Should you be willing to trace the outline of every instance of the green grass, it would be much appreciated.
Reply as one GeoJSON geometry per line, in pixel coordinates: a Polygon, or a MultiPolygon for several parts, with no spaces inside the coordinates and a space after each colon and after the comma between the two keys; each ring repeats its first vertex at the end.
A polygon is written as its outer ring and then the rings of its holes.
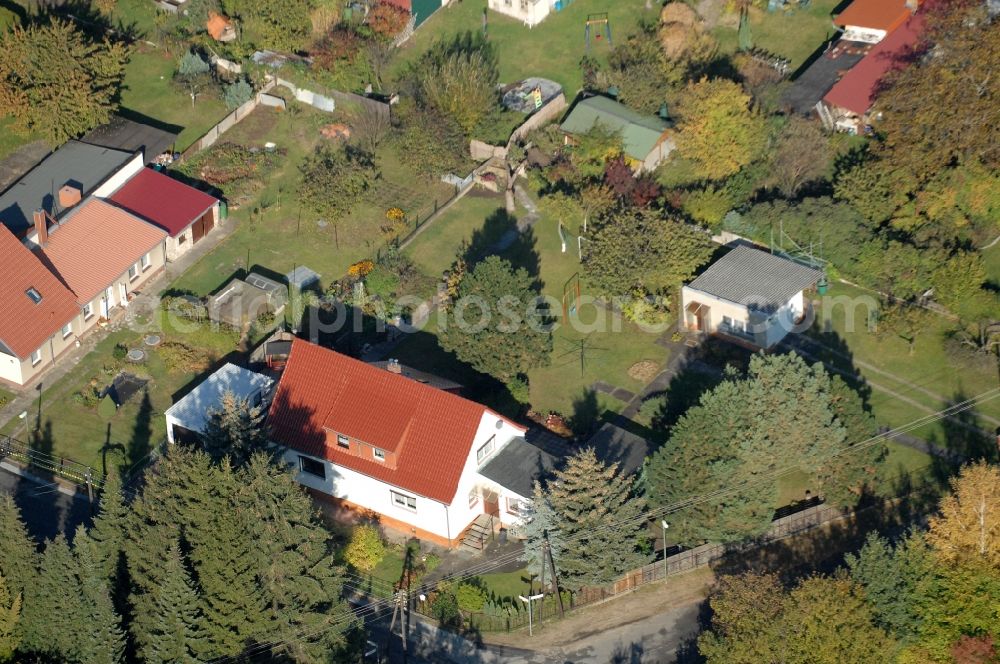
{"type": "MultiPolygon", "coordinates": [[[[945,352],[942,343],[944,333],[954,325],[951,321],[935,314],[929,314],[925,328],[918,337],[912,355],[905,340],[890,334],[876,335],[867,329],[862,306],[858,308],[853,330],[848,330],[845,306],[832,307],[831,328],[836,337],[827,336],[836,343],[838,339],[855,359],[893,375],[889,376],[861,366],[860,371],[869,381],[899,393],[925,407],[919,408],[881,390],[873,388],[870,403],[880,424],[898,426],[940,409],[948,405],[905,383],[911,383],[931,391],[950,401],[962,400],[998,386],[996,373],[977,366],[961,366],[945,352]]],[[[943,445],[960,433],[944,420],[913,430],[914,435],[943,445]]],[[[976,418],[976,412],[1000,418],[1000,404],[995,400],[977,407],[967,418],[972,424],[988,430],[993,426],[976,418]]],[[[867,298],[867,293],[845,285],[835,284],[829,291],[830,297],[867,298]]],[[[850,369],[850,362],[830,357],[839,366],[850,369]]],[[[823,329],[821,315],[814,330],[823,329]]]]}
{"type": "Polygon", "coordinates": [[[483,220],[499,208],[503,209],[503,200],[495,196],[482,194],[475,189],[436,219],[409,244],[404,252],[420,270],[430,277],[440,277],[451,265],[452,261],[459,253],[463,243],[471,240],[474,231],[482,227],[483,220]]]}
{"type": "Polygon", "coordinates": [[[41,139],[41,137],[33,134],[23,135],[12,130],[13,118],[8,117],[0,117],[0,159],[7,157],[21,147],[33,141],[41,139]]]}
{"type": "Polygon", "coordinates": [[[133,53],[126,67],[121,100],[122,107],[142,114],[161,122],[182,127],[175,147],[179,152],[184,150],[224,117],[229,112],[216,92],[210,91],[197,99],[196,105],[192,108],[191,99],[171,82],[178,58],[167,55],[163,50],[142,47],[133,53]]]}
{"type": "Polygon", "coordinates": [[[990,282],[996,285],[1000,285],[1000,243],[988,249],[980,251],[980,254],[987,272],[987,276],[990,282]]]}
{"type": "MultiPolygon", "coordinates": [[[[582,87],[582,74],[578,63],[586,53],[584,30],[587,13],[608,12],[614,40],[621,40],[634,31],[641,17],[655,18],[657,13],[644,10],[645,0],[576,0],[560,12],[553,12],[540,24],[530,29],[515,19],[490,11],[488,15],[488,37],[498,50],[501,81],[510,83],[527,77],[536,76],[551,79],[562,85],[569,99],[582,87]]],[[[481,32],[484,3],[465,0],[436,11],[416,32],[392,66],[392,73],[399,75],[408,63],[424,52],[432,43],[465,31],[481,32]]],[[[599,42],[592,36],[591,55],[605,61],[609,48],[603,37],[599,42]]]]}
{"type": "Polygon", "coordinates": [[[412,176],[395,158],[389,146],[380,149],[378,162],[382,175],[375,194],[335,226],[318,227],[315,216],[297,206],[295,192],[301,178],[299,166],[320,139],[319,128],[326,123],[344,121],[344,112],[326,113],[299,106],[296,112],[278,112],[262,106],[224,135],[224,141],[259,147],[270,140],[286,151],[282,163],[250,204],[242,206],[234,215],[237,228],[233,234],[176,280],[171,287],[204,295],[219,288],[238,270],[257,265],[279,274],[286,274],[296,265],[306,265],[321,274],[325,285],[341,278],[351,263],[373,256],[384,241],[380,233],[387,208],[398,205],[411,216],[424,217],[453,194],[452,186],[439,182],[429,184],[412,182],[412,176]]]}
{"type": "Polygon", "coordinates": [[[375,578],[390,584],[394,584],[399,582],[402,575],[404,560],[404,551],[398,547],[387,547],[385,556],[382,559],[372,570],[370,575],[375,578]]]}
{"type": "Polygon", "coordinates": [[[0,406],[6,405],[15,396],[11,392],[0,387],[0,406]]]}
{"type": "Polygon", "coordinates": [[[528,590],[528,584],[524,579],[528,577],[528,572],[526,568],[510,572],[486,574],[476,577],[483,583],[487,590],[497,598],[511,598],[516,599],[520,595],[526,594],[528,590]]]}
{"type": "MultiPolygon", "coordinates": [[[[130,348],[142,348],[142,334],[129,330],[119,330],[109,334],[66,375],[53,384],[45,386],[38,403],[29,410],[28,426],[40,425],[39,431],[31,435],[32,447],[57,456],[63,456],[103,471],[111,467],[130,468],[165,438],[166,428],[162,413],[173,404],[193,378],[193,374],[182,369],[171,369],[164,362],[158,348],[148,349],[147,360],[139,366],[115,361],[111,352],[119,342],[130,348]],[[98,387],[109,385],[117,369],[104,370],[116,365],[122,369],[148,378],[148,405],[139,394],[122,406],[109,421],[102,420],[96,409],[76,402],[72,395],[96,378],[98,387]]],[[[213,332],[206,324],[191,332],[181,332],[158,320],[149,322],[151,330],[160,330],[164,341],[177,341],[193,347],[209,360],[216,360],[236,348],[233,335],[213,332]]],[[[27,438],[24,422],[14,417],[2,431],[21,439],[27,438]]]]}
{"type": "MultiPolygon", "coordinates": [[[[788,12],[776,12],[770,13],[755,8],[751,9],[750,20],[753,45],[788,59],[793,70],[798,67],[835,32],[831,19],[831,11],[839,4],[838,0],[813,0],[806,8],[788,12]]],[[[718,26],[712,32],[719,41],[721,51],[725,53],[735,52],[738,45],[737,28],[718,26]]]]}

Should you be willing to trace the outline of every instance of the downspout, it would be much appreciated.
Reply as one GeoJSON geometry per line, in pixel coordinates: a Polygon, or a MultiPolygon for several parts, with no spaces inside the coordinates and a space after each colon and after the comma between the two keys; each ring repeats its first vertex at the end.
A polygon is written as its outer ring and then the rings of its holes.
{"type": "Polygon", "coordinates": [[[449,505],[445,505],[446,527],[447,538],[450,544],[452,540],[450,533],[450,524],[449,505]]]}

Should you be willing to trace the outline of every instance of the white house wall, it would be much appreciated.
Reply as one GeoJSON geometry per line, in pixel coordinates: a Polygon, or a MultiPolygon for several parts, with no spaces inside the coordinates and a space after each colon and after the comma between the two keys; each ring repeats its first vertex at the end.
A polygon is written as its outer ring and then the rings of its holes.
{"type": "Polygon", "coordinates": [[[99,186],[93,190],[92,195],[102,199],[106,198],[115,192],[144,167],[144,160],[143,153],[140,151],[125,164],[115,173],[99,186]]]}
{"type": "Polygon", "coordinates": [[[4,353],[0,353],[0,379],[19,385],[23,384],[21,365],[19,358],[4,353]]]}

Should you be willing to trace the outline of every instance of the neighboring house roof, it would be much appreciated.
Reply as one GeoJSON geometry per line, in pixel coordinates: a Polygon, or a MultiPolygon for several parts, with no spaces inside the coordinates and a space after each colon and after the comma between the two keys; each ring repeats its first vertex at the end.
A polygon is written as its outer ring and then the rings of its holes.
{"type": "Polygon", "coordinates": [[[81,311],[74,296],[48,269],[31,250],[26,247],[4,226],[0,224],[0,311],[0,344],[19,358],[27,358],[49,338],[72,320],[81,311]],[[42,297],[37,304],[28,294],[29,288],[42,297]]]}
{"type": "Polygon", "coordinates": [[[274,442],[332,462],[397,487],[446,504],[452,502],[484,413],[492,413],[484,406],[302,340],[295,339],[270,410],[269,421],[274,442]],[[326,447],[326,429],[349,436],[398,454],[395,466],[326,447]]]}
{"type": "Polygon", "coordinates": [[[0,195],[0,221],[20,238],[33,227],[32,214],[41,207],[55,217],[62,211],[58,209],[58,190],[67,183],[77,186],[85,197],[133,156],[132,153],[88,144],[71,140],[55,151],[0,195]]]}
{"type": "Polygon", "coordinates": [[[398,361],[388,360],[382,361],[368,362],[372,366],[389,372],[391,364],[395,363],[399,369],[399,374],[416,381],[441,390],[452,391],[456,391],[462,388],[461,384],[433,374],[415,369],[406,365],[399,364],[398,361]]]}
{"type": "Polygon", "coordinates": [[[909,6],[912,1],[919,6],[921,0],[854,0],[844,11],[834,18],[834,23],[841,27],[853,26],[890,32],[902,25],[913,13],[909,6]]]}
{"type": "Polygon", "coordinates": [[[594,96],[579,101],[563,121],[560,128],[567,133],[578,134],[587,132],[598,122],[607,129],[621,133],[626,154],[642,162],[653,150],[669,127],[669,123],[658,117],[641,114],[615,101],[603,96],[594,96]]]}
{"type": "Polygon", "coordinates": [[[794,112],[805,115],[812,113],[816,105],[831,88],[840,80],[842,76],[865,57],[872,45],[868,43],[840,40],[832,45],[799,76],[785,94],[783,100],[794,112]]]}
{"type": "Polygon", "coordinates": [[[223,397],[226,392],[231,392],[238,398],[246,400],[258,394],[267,394],[275,382],[271,378],[235,365],[227,363],[173,405],[165,412],[165,416],[186,429],[198,433],[203,432],[209,416],[209,411],[221,406],[223,397]]]}
{"type": "Polygon", "coordinates": [[[823,276],[819,270],[803,266],[793,261],[751,247],[741,246],[734,249],[714,263],[691,283],[689,287],[721,299],[740,304],[756,311],[769,314],[777,311],[797,293],[815,284],[823,276]]]}
{"type": "Polygon", "coordinates": [[[115,204],[167,231],[170,236],[175,237],[187,229],[190,225],[218,203],[217,199],[152,168],[143,168],[108,198],[115,204]]]}
{"type": "Polygon", "coordinates": [[[49,239],[42,249],[44,256],[59,277],[74,293],[80,303],[88,303],[166,238],[166,232],[104,201],[91,197],[69,212],[58,225],[49,229],[49,239]]]}
{"type": "Polygon", "coordinates": [[[206,25],[206,29],[212,38],[218,41],[223,40],[232,28],[229,18],[216,12],[210,12],[206,25]]]}
{"type": "Polygon", "coordinates": [[[610,422],[606,422],[585,444],[593,448],[598,459],[608,465],[617,463],[620,476],[627,476],[639,472],[646,458],[653,450],[648,440],[610,422]]]}
{"type": "Polygon", "coordinates": [[[142,123],[116,115],[107,123],[97,127],[83,137],[81,141],[89,144],[133,152],[143,150],[145,164],[149,163],[159,155],[170,150],[175,143],[180,129],[172,131],[142,123]]]}
{"type": "Polygon", "coordinates": [[[513,439],[478,471],[480,475],[487,478],[525,498],[531,498],[533,494],[533,485],[536,480],[548,474],[558,466],[559,459],[538,447],[528,442],[522,436],[513,439]]]}
{"type": "Polygon", "coordinates": [[[870,109],[877,95],[879,82],[888,73],[905,65],[906,57],[917,44],[923,27],[923,16],[916,15],[873,47],[865,57],[847,73],[843,77],[824,97],[824,101],[833,106],[843,108],[862,116],[870,109]]]}

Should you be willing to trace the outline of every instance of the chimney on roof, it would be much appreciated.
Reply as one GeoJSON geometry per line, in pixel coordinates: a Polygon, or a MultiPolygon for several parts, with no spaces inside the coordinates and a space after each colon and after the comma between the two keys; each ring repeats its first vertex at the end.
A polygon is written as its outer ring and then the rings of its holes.
{"type": "Polygon", "coordinates": [[[386,369],[391,373],[399,374],[403,373],[398,359],[390,358],[387,363],[386,369]]]}
{"type": "Polygon", "coordinates": [[[67,183],[59,189],[58,195],[59,205],[62,210],[69,209],[81,201],[82,195],[80,188],[72,184],[67,183]]]}
{"type": "Polygon", "coordinates": [[[36,241],[39,246],[44,246],[48,239],[47,218],[46,212],[42,209],[34,210],[33,219],[37,236],[36,241]]]}

